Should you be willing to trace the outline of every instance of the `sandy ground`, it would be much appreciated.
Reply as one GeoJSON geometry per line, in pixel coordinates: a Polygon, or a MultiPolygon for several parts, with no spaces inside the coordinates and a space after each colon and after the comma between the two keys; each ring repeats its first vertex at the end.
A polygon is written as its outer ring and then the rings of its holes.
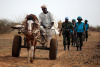
{"type": "MultiPolygon", "coordinates": [[[[24,48],[21,49],[20,57],[12,57],[11,53],[12,51],[12,46],[13,38],[15,34],[16,33],[6,34],[0,34],[0,67],[100,67],[100,33],[96,32],[88,32],[92,35],[90,36],[89,37],[89,38],[87,42],[85,40],[83,47],[82,46],[82,51],[76,51],[76,47],[71,47],[70,45],[70,50],[63,51],[65,50],[63,50],[63,46],[62,42],[63,44],[62,35],[61,37],[57,36],[58,40],[58,50],[57,59],[55,60],[50,60],[49,57],[49,51],[47,50],[36,50],[36,58],[33,63],[27,63],[27,54],[28,54],[26,49],[24,48]]],[[[37,45],[39,45],[38,43],[37,45]]]]}

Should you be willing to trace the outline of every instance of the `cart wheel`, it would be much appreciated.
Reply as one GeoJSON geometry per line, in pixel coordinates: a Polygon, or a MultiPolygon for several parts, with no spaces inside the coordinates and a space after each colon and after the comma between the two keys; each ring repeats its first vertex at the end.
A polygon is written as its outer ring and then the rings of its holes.
{"type": "Polygon", "coordinates": [[[53,60],[57,59],[57,39],[52,38],[50,42],[50,46],[49,57],[52,61],[53,60]]]}
{"type": "Polygon", "coordinates": [[[15,57],[19,57],[21,48],[21,43],[22,39],[21,36],[17,35],[14,37],[12,48],[12,56],[15,57]]]}

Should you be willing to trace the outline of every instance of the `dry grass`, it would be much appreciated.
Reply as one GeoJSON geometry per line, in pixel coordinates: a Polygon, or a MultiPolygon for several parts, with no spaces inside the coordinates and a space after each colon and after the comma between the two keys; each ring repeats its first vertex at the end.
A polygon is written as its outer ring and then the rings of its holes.
{"type": "Polygon", "coordinates": [[[91,31],[93,31],[100,32],[100,26],[94,27],[90,26],[89,29],[91,31]]]}
{"type": "Polygon", "coordinates": [[[10,51],[11,52],[12,47],[11,49],[12,46],[14,35],[18,33],[17,32],[16,30],[14,31],[13,31],[10,33],[0,34],[0,53],[5,53],[10,51]]]}
{"type": "Polygon", "coordinates": [[[9,33],[12,31],[11,26],[14,26],[20,23],[17,23],[10,21],[6,19],[2,19],[1,21],[0,19],[0,34],[9,33]]]}

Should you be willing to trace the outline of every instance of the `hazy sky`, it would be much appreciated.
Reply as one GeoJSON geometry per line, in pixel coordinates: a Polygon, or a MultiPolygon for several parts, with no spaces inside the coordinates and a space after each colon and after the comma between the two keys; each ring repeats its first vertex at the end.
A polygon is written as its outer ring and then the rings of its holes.
{"type": "Polygon", "coordinates": [[[31,14],[31,13],[36,15],[38,17],[41,12],[42,12],[40,7],[42,6],[40,5],[46,4],[48,7],[48,11],[52,12],[55,17],[57,20],[61,20],[64,21],[64,19],[66,16],[70,18],[68,19],[71,20],[74,18],[76,19],[79,15],[80,16],[83,18],[83,22],[86,19],[88,19],[89,23],[91,26],[95,26],[99,25],[100,27],[100,0],[0,0],[0,19],[4,18],[2,19],[6,18],[13,21],[18,21],[22,20],[25,16],[27,14],[31,14]]]}

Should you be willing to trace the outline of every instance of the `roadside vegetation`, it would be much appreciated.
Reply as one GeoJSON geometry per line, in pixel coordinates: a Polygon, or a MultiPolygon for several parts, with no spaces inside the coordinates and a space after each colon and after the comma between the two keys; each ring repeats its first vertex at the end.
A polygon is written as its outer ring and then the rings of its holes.
{"type": "MultiPolygon", "coordinates": [[[[0,34],[9,33],[12,31],[11,27],[16,25],[19,24],[20,24],[20,22],[16,22],[10,21],[6,19],[0,19],[0,34]]],[[[100,32],[100,26],[94,27],[90,26],[89,30],[91,31],[95,31],[100,32]]],[[[62,24],[62,22],[60,20],[58,23],[58,28],[61,28],[62,24]]]]}
{"type": "Polygon", "coordinates": [[[6,19],[0,19],[0,34],[9,33],[12,31],[11,27],[16,25],[20,23],[10,21],[6,19]]]}

